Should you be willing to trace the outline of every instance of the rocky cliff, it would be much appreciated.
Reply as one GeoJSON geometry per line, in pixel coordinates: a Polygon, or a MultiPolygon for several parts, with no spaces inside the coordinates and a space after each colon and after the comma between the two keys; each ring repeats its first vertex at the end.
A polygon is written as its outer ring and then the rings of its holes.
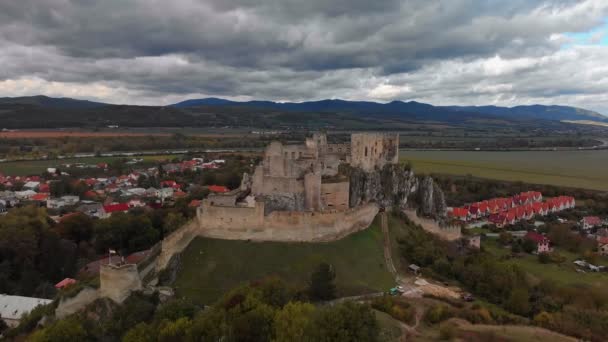
{"type": "Polygon", "coordinates": [[[396,205],[400,207],[405,207],[409,196],[416,191],[418,184],[418,180],[407,166],[402,164],[390,164],[385,166],[380,170],[370,172],[366,172],[359,168],[351,168],[345,171],[349,174],[350,187],[349,202],[351,208],[367,202],[374,202],[383,207],[391,207],[396,205]]]}
{"type": "Polygon", "coordinates": [[[384,166],[381,170],[366,172],[358,168],[351,168],[342,171],[349,175],[350,187],[350,207],[354,207],[366,202],[374,202],[383,207],[390,207],[397,206],[402,208],[408,207],[417,207],[422,215],[435,218],[440,220],[445,218],[447,209],[443,192],[431,178],[427,176],[421,180],[415,176],[413,171],[405,164],[391,164],[384,166]],[[408,203],[409,199],[414,203],[408,203]]]}
{"type": "Polygon", "coordinates": [[[416,200],[420,214],[433,217],[437,219],[445,219],[447,214],[447,207],[443,191],[441,189],[430,176],[426,176],[421,180],[417,193],[416,200]]]}

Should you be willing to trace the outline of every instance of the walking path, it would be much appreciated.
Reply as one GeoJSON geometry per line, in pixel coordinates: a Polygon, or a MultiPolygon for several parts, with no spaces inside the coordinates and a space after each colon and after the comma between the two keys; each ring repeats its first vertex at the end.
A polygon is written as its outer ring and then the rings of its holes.
{"type": "Polygon", "coordinates": [[[383,234],[383,247],[385,263],[388,269],[393,275],[398,282],[399,276],[393,262],[391,248],[391,242],[389,234],[388,222],[388,218],[386,212],[383,212],[380,214],[381,218],[381,226],[383,234]]]}

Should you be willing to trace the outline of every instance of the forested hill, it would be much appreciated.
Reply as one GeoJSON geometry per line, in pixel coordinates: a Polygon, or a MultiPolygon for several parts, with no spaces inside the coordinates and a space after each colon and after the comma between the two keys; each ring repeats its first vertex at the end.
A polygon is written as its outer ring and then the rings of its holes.
{"type": "Polygon", "coordinates": [[[100,127],[115,125],[133,127],[237,127],[283,129],[295,128],[314,129],[326,128],[333,129],[395,129],[410,128],[419,125],[448,125],[454,127],[490,129],[500,127],[553,128],[562,129],[574,126],[560,122],[560,120],[588,120],[608,122],[608,118],[594,112],[572,107],[556,106],[522,106],[510,108],[489,106],[483,107],[444,107],[415,102],[394,101],[389,103],[382,103],[359,101],[327,100],[297,103],[282,103],[267,101],[236,102],[223,99],[211,98],[184,101],[170,106],[149,106],[115,105],[65,98],[53,98],[41,96],[14,98],[0,98],[0,112],[1,128],[13,129],[20,128],[100,127]]]}

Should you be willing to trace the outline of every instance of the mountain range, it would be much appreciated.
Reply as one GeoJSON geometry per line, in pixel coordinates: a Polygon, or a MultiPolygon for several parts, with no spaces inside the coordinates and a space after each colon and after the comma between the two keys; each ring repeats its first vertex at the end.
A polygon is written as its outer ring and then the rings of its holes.
{"type": "Polygon", "coordinates": [[[608,122],[608,117],[596,112],[576,107],[562,106],[531,105],[510,107],[488,106],[438,106],[412,101],[395,101],[384,103],[366,101],[326,100],[302,102],[247,101],[241,102],[217,98],[192,99],[166,106],[150,106],[118,105],[68,98],[56,98],[39,95],[24,97],[0,98],[0,119],[4,128],[98,127],[111,124],[136,127],[173,126],[195,126],[202,127],[237,126],[274,128],[297,127],[320,128],[367,129],[378,128],[383,129],[398,128],[414,124],[430,124],[445,123],[451,125],[469,127],[473,125],[497,126],[506,125],[516,126],[521,125],[543,127],[549,125],[566,125],[560,121],[593,121],[608,122]]]}

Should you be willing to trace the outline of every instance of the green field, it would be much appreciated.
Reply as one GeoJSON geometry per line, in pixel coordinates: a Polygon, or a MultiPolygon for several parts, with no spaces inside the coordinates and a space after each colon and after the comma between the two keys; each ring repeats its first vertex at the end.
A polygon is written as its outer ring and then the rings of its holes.
{"type": "MultiPolygon", "coordinates": [[[[539,279],[547,279],[561,285],[587,285],[605,288],[608,284],[608,274],[592,272],[581,273],[577,272],[573,261],[581,258],[574,254],[558,248],[559,254],[565,257],[566,261],[561,264],[543,264],[539,262],[537,255],[527,255],[520,257],[509,259],[508,262],[518,265],[532,276],[539,279]]],[[[493,239],[483,239],[482,244],[483,248],[490,251],[495,255],[500,256],[504,256],[510,254],[509,250],[502,247],[493,239]]],[[[608,265],[608,261],[602,260],[597,264],[602,265],[608,265]]]]}
{"type": "Polygon", "coordinates": [[[383,291],[387,290],[395,284],[392,276],[387,270],[383,260],[382,235],[377,218],[370,228],[338,241],[327,243],[292,243],[236,241],[200,238],[195,239],[182,254],[180,268],[174,286],[179,296],[184,296],[198,303],[205,304],[211,303],[228,290],[246,282],[273,275],[279,276],[299,288],[306,286],[310,275],[319,263],[326,262],[334,266],[336,271],[336,283],[339,295],[344,296],[383,291]]]}
{"type": "Polygon", "coordinates": [[[400,152],[402,161],[410,161],[416,172],[461,175],[470,175],[483,178],[531,183],[583,188],[601,190],[608,190],[608,150],[572,151],[523,151],[501,152],[479,151],[412,151],[404,150],[400,152]]]}
{"type": "Polygon", "coordinates": [[[115,160],[124,158],[131,159],[133,158],[142,159],[146,162],[150,162],[176,158],[182,157],[180,155],[151,155],[127,157],[96,157],[74,158],[48,160],[26,161],[4,162],[0,164],[0,173],[13,176],[38,175],[45,172],[48,167],[57,167],[64,164],[68,164],[81,163],[86,164],[109,163],[115,160]]]}

